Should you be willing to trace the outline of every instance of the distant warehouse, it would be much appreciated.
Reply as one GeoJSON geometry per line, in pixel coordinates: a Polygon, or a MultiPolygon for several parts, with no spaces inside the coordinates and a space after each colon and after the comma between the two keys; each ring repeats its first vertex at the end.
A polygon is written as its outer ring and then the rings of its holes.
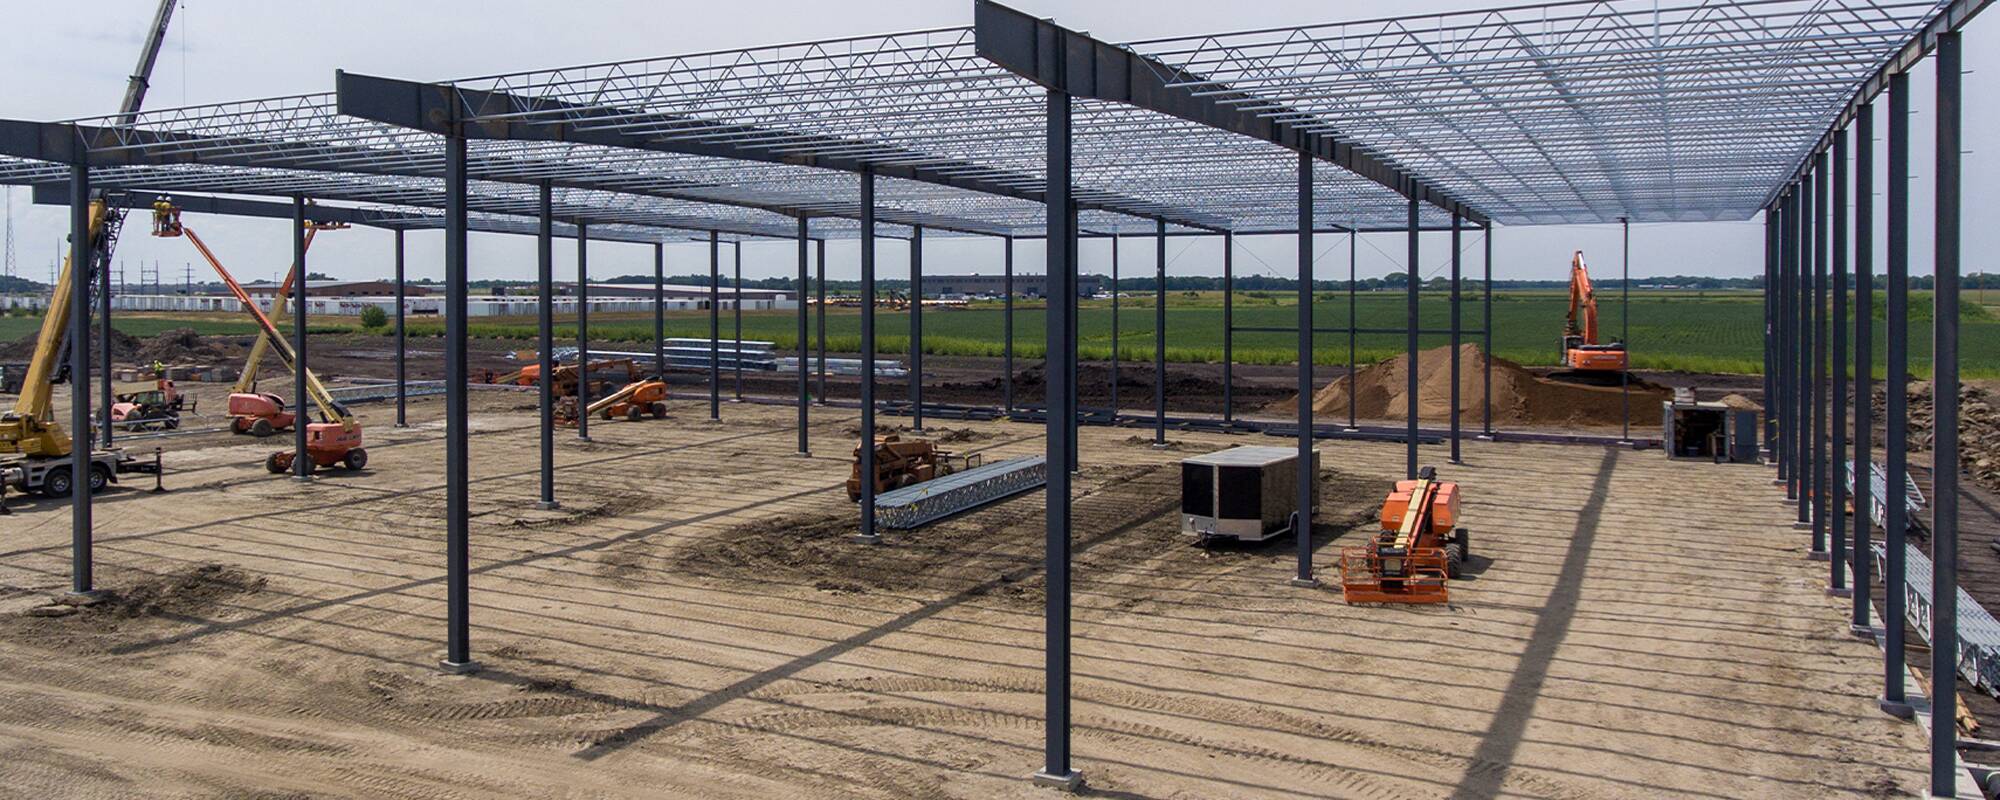
{"type": "MultiPolygon", "coordinates": [[[[1006,290],[1006,279],[1004,275],[927,275],[922,277],[922,289],[926,297],[973,296],[1001,296],[1006,290]]],[[[1017,296],[1042,297],[1047,295],[1047,276],[1018,274],[1013,277],[1013,291],[1017,296]]],[[[1085,275],[1078,277],[1077,291],[1082,297],[1097,294],[1103,280],[1099,276],[1085,275]]]]}

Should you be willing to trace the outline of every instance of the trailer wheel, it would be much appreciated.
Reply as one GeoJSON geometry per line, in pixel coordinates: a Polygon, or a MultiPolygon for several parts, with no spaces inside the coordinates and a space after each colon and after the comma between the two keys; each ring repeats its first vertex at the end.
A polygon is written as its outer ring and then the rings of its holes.
{"type": "Polygon", "coordinates": [[[1446,574],[1448,579],[1459,579],[1461,572],[1461,566],[1464,559],[1462,545],[1455,543],[1445,545],[1446,574]]]}
{"type": "Polygon", "coordinates": [[[368,461],[366,449],[356,448],[348,452],[343,459],[344,466],[351,471],[358,471],[364,469],[368,461]]]}
{"type": "Polygon", "coordinates": [[[258,418],[252,422],[249,429],[249,433],[258,438],[265,438],[274,434],[275,430],[270,420],[262,418],[258,418]]]}
{"type": "Polygon", "coordinates": [[[90,491],[94,494],[104,492],[111,482],[110,470],[102,464],[93,464],[90,470],[90,491]]]}
{"type": "Polygon", "coordinates": [[[53,468],[45,474],[41,490],[44,495],[53,498],[66,498],[70,496],[73,490],[73,481],[69,466],[53,468]]]}

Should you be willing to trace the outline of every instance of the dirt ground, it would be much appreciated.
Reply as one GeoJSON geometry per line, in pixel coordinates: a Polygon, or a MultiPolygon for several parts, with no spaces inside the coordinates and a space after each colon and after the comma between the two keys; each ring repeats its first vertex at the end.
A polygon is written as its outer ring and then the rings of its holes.
{"type": "MultiPolygon", "coordinates": [[[[791,408],[728,404],[718,425],[683,397],[668,421],[594,424],[592,444],[560,437],[557,511],[535,511],[534,421],[522,396],[474,393],[471,636],[484,671],[466,678],[439,674],[444,618],[441,403],[414,400],[410,429],[390,428],[385,405],[361,405],[373,457],[366,473],[327,472],[307,486],[261,471],[262,444],[223,435],[165,439],[168,495],[121,487],[97,505],[97,580],[115,599],[59,618],[24,614],[69,581],[69,509],[14,496],[0,541],[0,797],[631,797],[946,798],[1055,797],[1025,780],[1039,765],[1042,739],[1041,497],[1030,493],[872,547],[848,544],[852,507],[841,492],[851,413],[817,411],[814,457],[796,456],[791,408]]],[[[1187,453],[1281,439],[1176,432],[1177,451],[1157,451],[1119,429],[1085,428],[1075,509],[1074,758],[1096,797],[1805,798],[1910,796],[1922,783],[1920,733],[1875,711],[1876,649],[1849,636],[1763,466],[1670,462],[1657,452],[1469,441],[1466,465],[1442,468],[1462,484],[1476,558],[1446,607],[1348,607],[1335,588],[1292,588],[1292,543],[1202,550],[1178,538],[1175,463],[1187,453]]],[[[1330,579],[1339,546],[1354,542],[1404,457],[1399,444],[1332,442],[1314,563],[1330,579]]],[[[956,449],[1000,457],[1040,450],[1035,426],[951,421],[956,449]]]]}

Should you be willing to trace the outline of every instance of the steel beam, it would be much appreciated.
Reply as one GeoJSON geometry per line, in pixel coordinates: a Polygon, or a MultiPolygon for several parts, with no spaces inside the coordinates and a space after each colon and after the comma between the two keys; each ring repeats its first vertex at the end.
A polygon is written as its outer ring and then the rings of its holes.
{"type": "Polygon", "coordinates": [[[1621,371],[1621,444],[1631,443],[1632,439],[1630,432],[1631,417],[1630,400],[1630,377],[1631,373],[1630,356],[1630,263],[1631,259],[1630,236],[1630,218],[1622,215],[1619,219],[1621,228],[1621,326],[1620,343],[1624,346],[1628,361],[1625,369],[1621,371]]]}
{"type": "Polygon", "coordinates": [[[293,373],[294,441],[293,477],[298,480],[309,480],[314,467],[308,449],[308,431],[312,406],[307,394],[307,377],[309,370],[308,325],[307,303],[309,296],[304,238],[304,197],[294,196],[291,234],[293,255],[294,366],[293,373]]]}
{"type": "Polygon", "coordinates": [[[1776,410],[1778,436],[1773,445],[1777,462],[1777,480],[1784,484],[1787,502],[1795,502],[1797,497],[1793,422],[1795,409],[1792,400],[1794,390],[1793,379],[1796,363],[1793,353],[1795,321],[1793,309],[1796,274],[1796,233],[1799,187],[1795,186],[1779,198],[1779,280],[1776,287],[1778,311],[1777,394],[1770,404],[1776,410]]]}
{"type": "Polygon", "coordinates": [[[1956,719],[1957,697],[1953,687],[1958,671],[1958,516],[1960,471],[1959,434],[1959,312],[1960,275],[1962,35],[1954,31],[1938,37],[1936,50],[1935,201],[1932,381],[1934,410],[1932,461],[1933,490],[1931,531],[1933,572],[1930,630],[1933,722],[1930,733],[1930,796],[1957,797],[1957,782],[1956,719]]]}
{"type": "Polygon", "coordinates": [[[1122,240],[1117,234],[1109,236],[1111,275],[1111,345],[1109,390],[1111,411],[1115,420],[1121,408],[1119,392],[1120,375],[1121,313],[1120,283],[1121,273],[1120,252],[1122,240]]]}
{"type": "Polygon", "coordinates": [[[440,667],[449,673],[462,674],[478,670],[478,664],[472,660],[469,642],[469,439],[467,345],[468,282],[466,221],[467,215],[466,139],[455,135],[445,138],[446,158],[445,308],[446,464],[447,654],[440,667]]]}
{"type": "Polygon", "coordinates": [[[1411,199],[1430,204],[1483,224],[1485,215],[1394,165],[1391,160],[1333,131],[1326,120],[1222,86],[1187,71],[1141,55],[1130,48],[1112,44],[988,0],[976,0],[973,14],[978,55],[1043,87],[1077,97],[1121,103],[1281,146],[1339,167],[1411,199]],[[1308,135],[1300,127],[1311,127],[1316,132],[1308,135]],[[1203,89],[1189,88],[1199,82],[1203,89]]]}
{"type": "Polygon", "coordinates": [[[1357,419],[1358,404],[1356,386],[1356,376],[1358,372],[1358,315],[1357,292],[1358,238],[1361,232],[1357,230],[1348,233],[1349,249],[1348,321],[1348,356],[1347,360],[1349,388],[1348,419],[1346,430],[1350,432],[1359,430],[1357,419]]]}
{"type": "MultiPolygon", "coordinates": [[[[95,599],[93,568],[93,495],[89,477],[92,471],[90,424],[91,391],[89,381],[89,270],[94,261],[89,166],[79,161],[70,167],[70,239],[69,256],[70,280],[69,361],[72,396],[71,422],[71,443],[72,574],[71,595],[95,599]]],[[[51,303],[60,302],[62,298],[52,298],[51,303]]]]}
{"type": "MultiPolygon", "coordinates": [[[[688,117],[601,106],[587,106],[459,86],[419,82],[347,72],[336,72],[339,114],[425,131],[440,132],[442,118],[478,118],[464,127],[468,137],[485,140],[562,142],[743,161],[815,167],[852,173],[866,169],[878,175],[1038,202],[1045,202],[1044,193],[1033,188],[1034,178],[1027,175],[1000,175],[989,166],[913,151],[856,156],[852,143],[836,137],[793,130],[767,129],[754,137],[745,125],[714,123],[688,117]],[[673,135],[650,135],[628,131],[636,126],[675,130],[673,135]],[[724,143],[704,134],[704,130],[731,135],[724,143]]],[[[1086,201],[1083,208],[1153,217],[1162,213],[1158,205],[1120,198],[1086,201]]],[[[1174,223],[1194,228],[1220,230],[1225,220],[1170,212],[1174,223]]],[[[992,236],[1006,231],[965,225],[959,231],[992,236]]],[[[767,205],[758,207],[777,213],[798,214],[807,209],[767,205]]],[[[1110,198],[1108,193],[1092,192],[1094,198],[1110,198]]]]}
{"type": "Polygon", "coordinates": [[[1777,363],[1778,281],[1778,220],[1775,204],[1764,209],[1763,310],[1763,343],[1762,404],[1764,409],[1760,430],[1763,457],[1768,461],[1772,461],[1772,446],[1775,433],[1775,419],[1771,411],[1776,390],[1775,368],[1777,363]]]}
{"type": "MultiPolygon", "coordinates": [[[[1814,173],[1808,176],[1800,191],[1797,291],[1794,299],[1796,356],[1794,376],[1794,479],[1799,487],[1795,526],[1805,530],[1812,527],[1813,481],[1816,471],[1812,458],[1813,429],[1812,420],[1813,401],[1812,380],[1813,315],[1814,233],[1816,218],[1815,188],[1820,174],[1814,173]]],[[[1810,550],[1815,553],[1823,551],[1823,542],[1814,542],[1810,550]]]]}
{"type": "Polygon", "coordinates": [[[553,218],[552,185],[545,180],[538,186],[538,233],[536,242],[538,273],[538,373],[540,477],[540,500],[537,506],[545,511],[560,507],[555,495],[554,435],[553,424],[554,407],[553,302],[554,296],[553,273],[553,218]]]}
{"type": "Polygon", "coordinates": [[[1003,237],[1003,379],[1003,399],[1005,411],[1011,413],[1015,408],[1014,391],[1014,252],[1015,240],[1013,236],[1003,237]]]}
{"type": "MultiPolygon", "coordinates": [[[[1887,269],[1886,303],[1886,404],[1885,475],[1887,487],[1903,487],[1907,482],[1908,307],[1910,91],[1907,72],[1892,74],[1889,88],[1886,245],[1887,269]]],[[[1887,510],[1884,537],[1886,556],[1883,579],[1884,679],[1883,710],[1905,718],[1913,712],[1904,692],[1906,632],[1905,613],[1907,504],[1884,499],[1887,510]]]]}

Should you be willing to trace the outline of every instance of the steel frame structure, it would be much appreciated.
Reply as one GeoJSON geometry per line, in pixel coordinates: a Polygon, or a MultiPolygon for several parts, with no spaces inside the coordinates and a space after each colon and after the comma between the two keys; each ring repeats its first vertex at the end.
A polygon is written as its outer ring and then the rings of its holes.
{"type": "MultiPolygon", "coordinates": [[[[806,238],[859,238],[865,296],[874,297],[875,240],[901,230],[1004,238],[1010,279],[1015,238],[1045,238],[1049,253],[1048,342],[1047,459],[1076,466],[1076,245],[1079,235],[1222,235],[1226,284],[1235,233],[1289,234],[1300,238],[1300,392],[1311,391],[1313,233],[1402,232],[1415,276],[1420,231],[1453,231],[1452,339],[1460,338],[1457,237],[1467,224],[1485,230],[1489,257],[1493,225],[1768,218],[1767,275],[1781,282],[1769,310],[1780,473],[1821,550],[1827,528],[1826,361],[1827,223],[1828,150],[1886,86],[1907,111],[1906,71],[1936,47],[1950,75],[1939,83],[1939,241],[1957,237],[1958,29],[1987,5],[1981,0],[1608,0],[1568,2],[1111,44],[984,0],[974,0],[974,25],[423,83],[343,72],[333,92],[57,123],[0,120],[0,183],[69,184],[74,227],[85,229],[88,188],[284,196],[296,223],[308,198],[382,205],[385,227],[444,229],[447,283],[447,670],[474,670],[469,635],[465,382],[466,232],[534,224],[547,299],[549,243],[559,218],[575,235],[705,232],[711,249],[711,334],[718,332],[720,235],[797,240],[803,302],[806,238]]],[[[1076,786],[1069,746],[1069,470],[1052,469],[1047,486],[1047,735],[1041,781],[1076,786]]],[[[1907,227],[1907,120],[1892,115],[1889,142],[1889,440],[1901,442],[1907,227]]],[[[874,303],[863,302],[863,431],[875,418],[874,303]]],[[[1885,708],[1899,707],[1902,615],[1891,590],[1885,708]]],[[[75,505],[75,584],[89,589],[90,498],[80,490],[75,505]]],[[[1939,320],[1955,320],[1957,247],[1939,247],[1939,320]]],[[[1311,583],[1310,492],[1301,483],[1298,582],[1311,583]]],[[[1938,428],[1953,425],[1956,372],[1940,363],[1938,428]]],[[[1950,777],[1950,725],[1935,732],[1933,793],[1950,777]]],[[[75,429],[88,429],[88,365],[77,347],[75,429]]],[[[1951,620],[1952,562],[1940,556],[1933,608],[1951,620]]],[[[1954,507],[1938,504],[1938,552],[1951,554],[1954,507]]],[[[863,481],[861,541],[876,541],[871,481],[863,481]]],[[[1414,386],[1405,440],[1412,473],[1419,439],[1414,386]]],[[[1413,279],[1404,333],[1413,360],[1419,332],[1413,279]]],[[[1317,429],[1303,402],[1296,432],[1304,456],[1317,429]]],[[[1008,318],[1006,406],[1012,410],[1012,313],[1008,318]]],[[[719,360],[710,365],[711,418],[718,417],[719,360]]],[[[806,451],[804,373],[800,373],[800,451],[806,451]]],[[[1890,448],[1890,485],[1900,485],[1900,448],[1890,448]]],[[[1887,541],[1898,551],[1902,532],[1892,509],[1887,541]]],[[[544,430],[544,503],[553,498],[544,430]]],[[[84,341],[88,314],[78,313],[71,336],[84,341]]],[[[70,301],[81,312],[89,290],[79,282],[70,301]]],[[[923,414],[919,370],[910,413],[923,414]]],[[[1884,580],[1902,579],[1893,555],[1884,580]]]]}

